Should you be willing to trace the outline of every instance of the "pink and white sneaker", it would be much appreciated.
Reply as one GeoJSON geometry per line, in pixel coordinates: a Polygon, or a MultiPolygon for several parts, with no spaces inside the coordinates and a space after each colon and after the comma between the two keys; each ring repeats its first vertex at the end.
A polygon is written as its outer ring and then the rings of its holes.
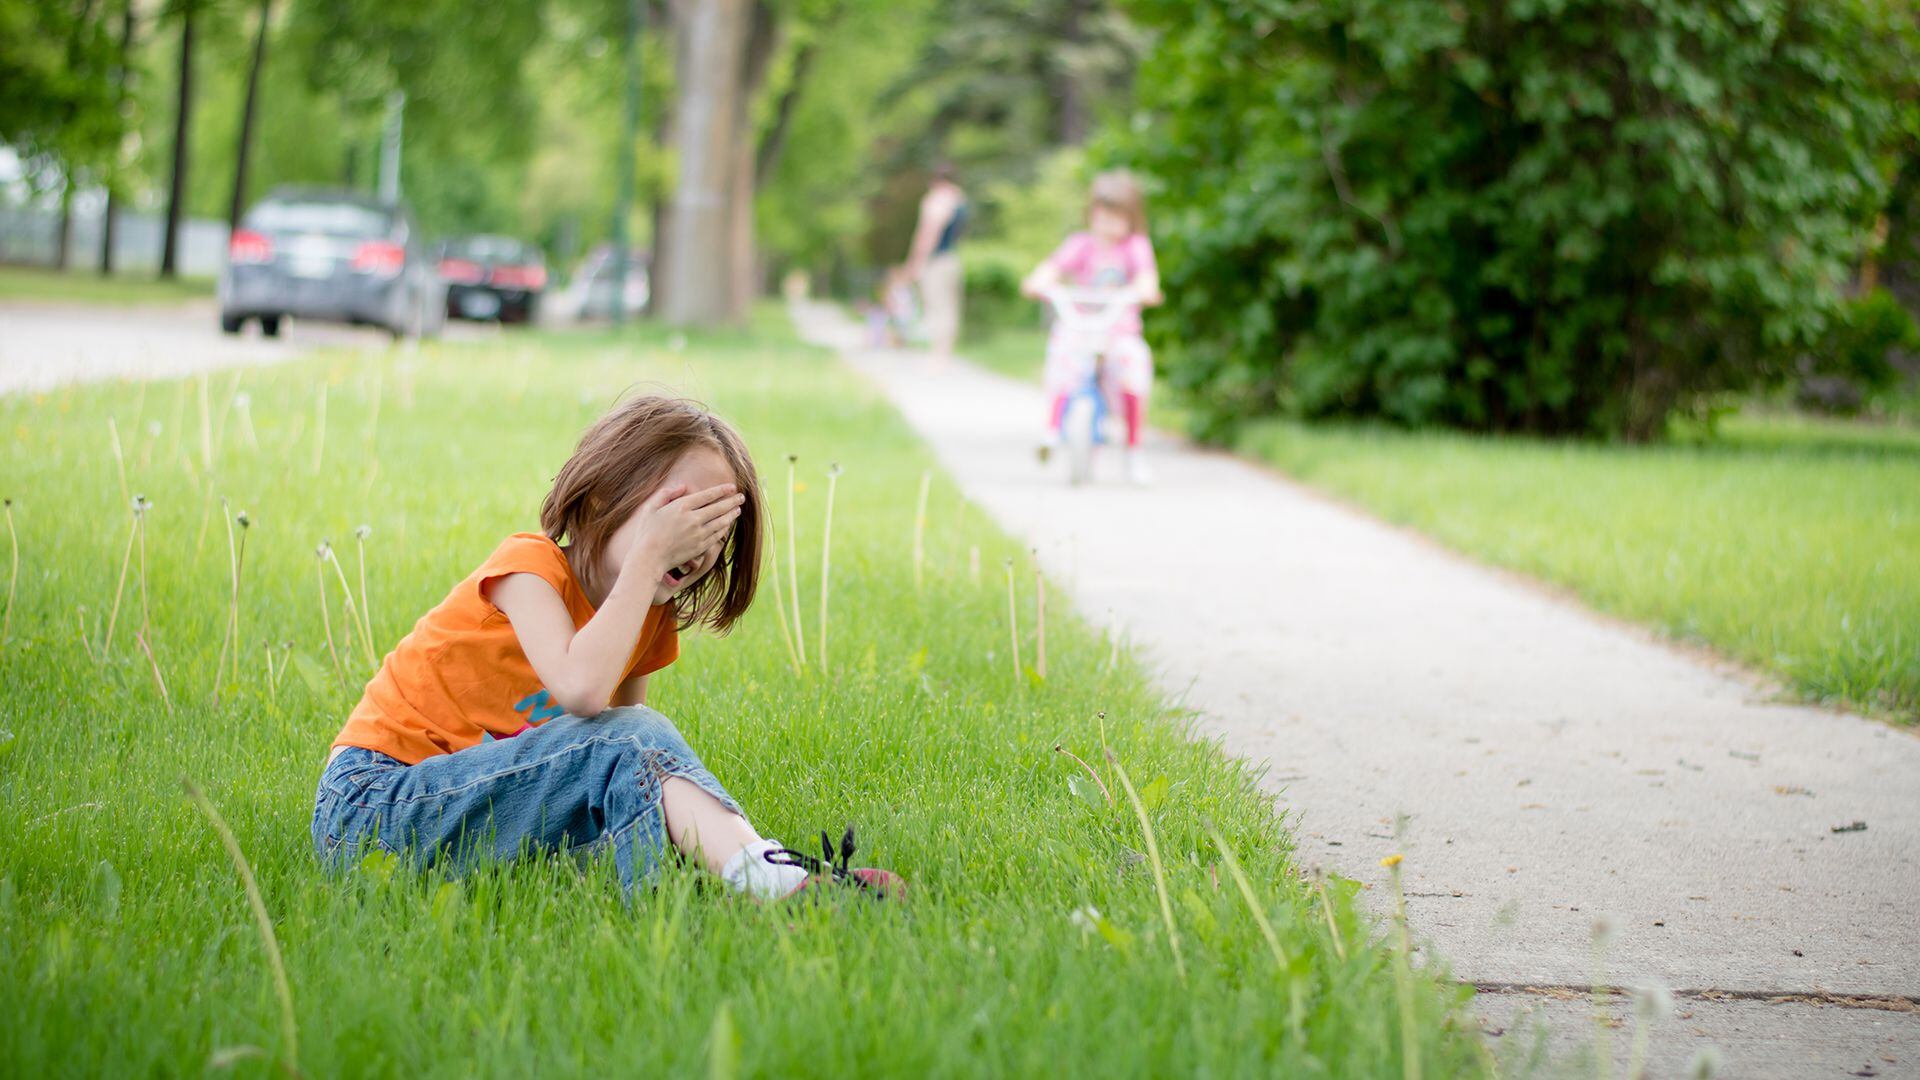
{"type": "Polygon", "coordinates": [[[781,899],[786,900],[820,895],[822,890],[838,887],[851,888],[875,899],[901,899],[908,885],[900,876],[883,869],[849,866],[855,848],[854,829],[850,824],[842,836],[837,854],[827,832],[820,831],[823,858],[817,858],[783,847],[765,852],[762,857],[767,863],[798,867],[808,872],[808,876],[781,899]]]}

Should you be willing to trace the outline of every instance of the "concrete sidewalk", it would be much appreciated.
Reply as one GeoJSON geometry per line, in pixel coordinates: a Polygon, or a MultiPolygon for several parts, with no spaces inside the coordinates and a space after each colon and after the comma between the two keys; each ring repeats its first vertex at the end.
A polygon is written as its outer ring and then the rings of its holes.
{"type": "MultiPolygon", "coordinates": [[[[793,310],[804,336],[837,348],[897,405],[969,496],[1009,531],[1027,539],[1088,620],[1104,625],[1111,611],[1163,683],[1230,752],[1261,764],[1296,833],[1299,861],[1380,885],[1380,857],[1401,850],[1415,932],[1462,978],[1484,986],[1480,1007],[1490,1032],[1514,1032],[1515,1015],[1530,1008],[1547,1020],[1560,1058],[1593,1039],[1584,987],[1595,982],[1594,927],[1608,926],[1601,979],[1616,985],[1657,984],[1681,993],[1676,1014],[1656,1028],[1652,1075],[1681,1075],[1702,1045],[1717,1044],[1726,1076],[1920,1075],[1920,738],[1856,716],[1779,703],[1757,680],[1680,652],[1508,574],[1484,568],[1249,464],[1159,439],[1149,448],[1158,483],[1146,490],[1120,486],[1114,460],[1097,484],[1075,490],[1033,457],[1045,410],[1039,388],[961,365],[934,375],[919,354],[862,349],[858,329],[835,307],[804,303],[793,310]]],[[[1630,1022],[1614,1031],[1623,1065],[1630,1022]]]]}

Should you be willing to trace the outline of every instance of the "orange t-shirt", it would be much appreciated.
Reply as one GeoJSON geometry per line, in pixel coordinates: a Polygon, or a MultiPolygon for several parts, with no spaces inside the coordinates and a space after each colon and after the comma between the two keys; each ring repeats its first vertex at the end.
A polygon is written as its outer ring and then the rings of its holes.
{"type": "MultiPolygon", "coordinates": [[[[562,598],[578,630],[595,612],[558,545],[541,533],[518,533],[503,541],[486,562],[458,585],[445,600],[428,612],[387,656],[332,746],[369,748],[409,764],[469,747],[488,739],[511,737],[563,713],[534,671],[507,616],[484,596],[486,583],[514,573],[532,573],[550,584],[562,598]]],[[[678,658],[675,611],[667,604],[649,610],[622,680],[656,671],[678,658]]]]}

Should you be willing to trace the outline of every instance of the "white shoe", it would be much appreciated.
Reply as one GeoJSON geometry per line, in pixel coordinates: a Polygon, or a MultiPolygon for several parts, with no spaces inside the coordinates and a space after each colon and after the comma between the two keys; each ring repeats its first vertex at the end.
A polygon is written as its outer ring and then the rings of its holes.
{"type": "Polygon", "coordinates": [[[1142,453],[1138,450],[1130,449],[1125,453],[1125,472],[1127,481],[1136,486],[1149,486],[1152,482],[1152,474],[1145,464],[1142,453]]]}

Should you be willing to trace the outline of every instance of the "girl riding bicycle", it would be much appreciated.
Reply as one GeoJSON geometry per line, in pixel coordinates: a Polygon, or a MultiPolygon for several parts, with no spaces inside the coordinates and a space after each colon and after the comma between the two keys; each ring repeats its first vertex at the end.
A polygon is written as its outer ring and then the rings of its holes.
{"type": "Polygon", "coordinates": [[[1097,175],[1091,187],[1086,230],[1072,234],[1025,278],[1020,289],[1029,299],[1042,299],[1061,285],[1119,292],[1115,299],[1122,304],[1101,353],[1105,362],[1096,373],[1089,373],[1085,351],[1073,345],[1059,320],[1050,336],[1044,379],[1050,402],[1049,439],[1041,455],[1064,439],[1063,422],[1071,395],[1090,377],[1100,380],[1099,392],[1117,407],[1126,428],[1126,470],[1129,481],[1143,484],[1149,479],[1139,449],[1145,406],[1152,382],[1152,355],[1141,334],[1140,308],[1163,302],[1155,256],[1147,234],[1143,193],[1138,181],[1122,170],[1097,175]]]}

